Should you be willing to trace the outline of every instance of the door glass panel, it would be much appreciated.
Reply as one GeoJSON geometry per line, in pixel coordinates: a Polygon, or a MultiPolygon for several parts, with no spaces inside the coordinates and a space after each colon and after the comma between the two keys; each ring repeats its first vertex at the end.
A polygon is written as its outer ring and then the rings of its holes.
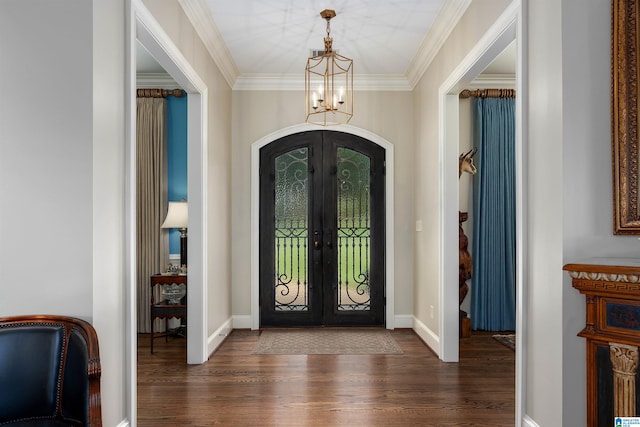
{"type": "Polygon", "coordinates": [[[338,281],[337,292],[338,310],[347,311],[361,311],[370,310],[370,284],[369,280],[370,252],[370,158],[356,151],[340,147],[337,150],[337,217],[338,281]]]}
{"type": "Polygon", "coordinates": [[[309,193],[308,182],[308,148],[294,149],[275,158],[275,281],[274,294],[276,311],[305,311],[309,310],[308,291],[308,208],[309,193]]]}

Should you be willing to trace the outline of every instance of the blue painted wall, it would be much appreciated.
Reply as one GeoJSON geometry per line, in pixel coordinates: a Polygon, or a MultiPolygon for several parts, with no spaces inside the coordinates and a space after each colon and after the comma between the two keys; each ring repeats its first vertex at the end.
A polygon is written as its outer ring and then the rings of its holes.
{"type": "MultiPolygon", "coordinates": [[[[167,96],[167,128],[168,136],[167,141],[168,147],[168,201],[174,201],[187,200],[187,99],[187,94],[181,97],[167,96]]],[[[175,229],[171,229],[169,233],[169,254],[180,254],[179,230],[175,229]]]]}

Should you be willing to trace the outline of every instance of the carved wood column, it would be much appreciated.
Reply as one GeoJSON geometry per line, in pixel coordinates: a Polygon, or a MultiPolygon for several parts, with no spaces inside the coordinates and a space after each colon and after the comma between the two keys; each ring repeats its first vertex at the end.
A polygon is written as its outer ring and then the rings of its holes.
{"type": "Polygon", "coordinates": [[[595,296],[591,295],[586,295],[586,324],[585,328],[583,332],[589,333],[591,334],[595,333],[596,311],[597,309],[596,304],[596,300],[595,296]]]}
{"type": "Polygon", "coordinates": [[[614,376],[614,416],[619,417],[632,417],[636,415],[636,385],[635,378],[637,373],[638,359],[638,347],[615,343],[610,343],[610,356],[613,368],[614,376]]]}
{"type": "MultiPolygon", "coordinates": [[[[468,239],[463,230],[462,223],[466,221],[468,217],[468,212],[459,212],[459,306],[462,304],[469,290],[467,283],[472,277],[472,258],[468,250],[468,239]]],[[[471,336],[471,320],[467,315],[467,313],[460,309],[459,311],[460,319],[460,337],[466,338],[471,336]]]]}

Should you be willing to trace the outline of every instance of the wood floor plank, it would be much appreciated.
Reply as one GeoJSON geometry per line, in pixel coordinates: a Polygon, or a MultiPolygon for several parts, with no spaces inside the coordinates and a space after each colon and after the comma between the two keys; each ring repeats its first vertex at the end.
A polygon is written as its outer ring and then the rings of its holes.
{"type": "Polygon", "coordinates": [[[251,355],[259,336],[259,331],[235,330],[204,365],[186,365],[185,339],[159,340],[154,344],[155,354],[150,354],[147,335],[140,335],[138,351],[138,426],[312,426],[513,426],[515,422],[515,353],[493,339],[490,334],[475,334],[460,341],[460,363],[443,363],[428,349],[412,330],[396,330],[391,333],[405,354],[380,355],[251,355]]]}

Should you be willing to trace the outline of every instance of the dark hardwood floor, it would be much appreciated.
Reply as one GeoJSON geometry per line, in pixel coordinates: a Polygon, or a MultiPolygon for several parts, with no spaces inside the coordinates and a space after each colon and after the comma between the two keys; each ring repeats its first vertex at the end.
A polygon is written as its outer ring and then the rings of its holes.
{"type": "Polygon", "coordinates": [[[204,365],[185,365],[185,339],[156,339],[154,356],[150,354],[148,334],[139,336],[138,361],[138,426],[351,426],[513,426],[515,422],[515,353],[495,340],[488,333],[476,333],[460,342],[461,363],[442,363],[422,342],[412,330],[393,330],[392,335],[405,353],[400,355],[251,355],[259,335],[259,331],[235,330],[204,365]]]}

